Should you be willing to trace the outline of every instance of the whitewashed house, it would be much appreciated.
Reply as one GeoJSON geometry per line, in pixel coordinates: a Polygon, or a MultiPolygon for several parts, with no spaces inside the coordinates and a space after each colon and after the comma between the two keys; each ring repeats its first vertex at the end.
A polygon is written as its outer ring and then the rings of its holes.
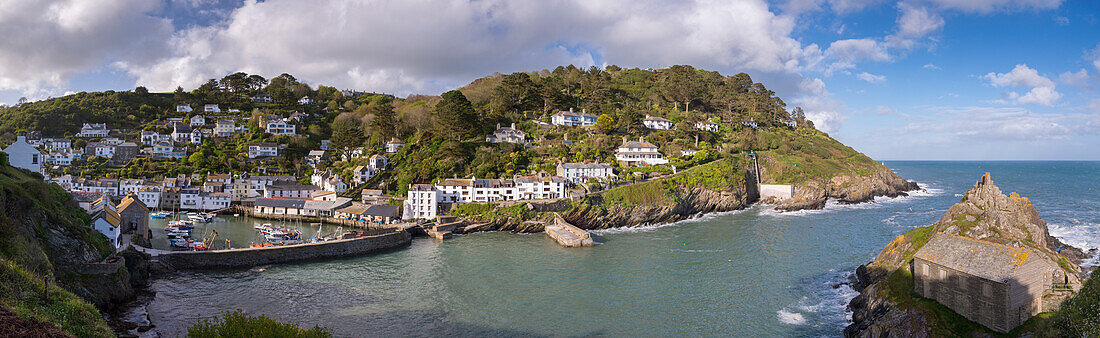
{"type": "Polygon", "coordinates": [[[310,181],[312,185],[316,186],[325,191],[332,191],[338,194],[344,192],[348,187],[338,175],[329,171],[316,171],[311,177],[310,181]]]}
{"type": "Polygon", "coordinates": [[[509,143],[526,143],[526,133],[515,128],[515,123],[511,123],[511,127],[502,127],[497,123],[497,129],[491,134],[487,135],[485,141],[491,143],[500,143],[504,142],[509,143]]]}
{"type": "Polygon", "coordinates": [[[612,166],[604,163],[559,163],[557,166],[557,175],[560,176],[573,183],[579,183],[591,178],[595,178],[600,180],[609,179],[614,177],[612,166]]]}
{"type": "Polygon", "coordinates": [[[202,126],[206,124],[205,116],[201,115],[196,115],[190,118],[190,125],[193,126],[202,126]]]}
{"type": "Polygon", "coordinates": [[[270,103],[273,101],[273,97],[271,95],[267,94],[259,94],[251,97],[252,102],[259,103],[270,103]]]}
{"type": "Polygon", "coordinates": [[[150,185],[152,186],[147,186],[138,191],[137,195],[139,200],[148,208],[152,209],[156,209],[160,207],[161,193],[163,188],[162,186],[150,185]]]}
{"type": "Polygon", "coordinates": [[[390,141],[386,143],[386,152],[389,153],[395,153],[399,151],[405,144],[405,143],[395,137],[390,140],[390,141]]]}
{"type": "Polygon", "coordinates": [[[663,130],[667,130],[672,128],[672,121],[661,117],[646,115],[646,117],[643,121],[643,125],[648,129],[663,130]]]}
{"type": "Polygon", "coordinates": [[[84,123],[82,127],[80,132],[75,137],[96,138],[101,138],[109,136],[109,129],[107,129],[106,124],[100,123],[84,123]]]}
{"type": "Polygon", "coordinates": [[[189,105],[181,104],[176,106],[176,109],[177,113],[189,113],[193,111],[193,108],[189,105]]]}
{"type": "Polygon", "coordinates": [[[158,141],[158,133],[154,131],[142,131],[140,138],[142,145],[151,146],[155,145],[158,141]]]}
{"type": "Polygon", "coordinates": [[[420,219],[427,220],[436,219],[438,211],[438,192],[432,185],[424,184],[414,184],[409,187],[407,199],[403,202],[403,218],[406,220],[420,219]]]}
{"type": "Polygon", "coordinates": [[[183,143],[190,142],[192,129],[191,125],[184,124],[175,124],[173,127],[172,138],[174,142],[183,143]]]}
{"type": "Polygon", "coordinates": [[[236,124],[234,120],[224,119],[219,119],[216,124],[214,131],[214,135],[218,137],[230,137],[234,135],[236,130],[236,124]]]}
{"type": "Polygon", "coordinates": [[[8,156],[8,160],[11,166],[25,169],[39,173],[43,173],[42,166],[44,159],[42,153],[26,142],[26,136],[17,136],[17,140],[13,143],[3,150],[8,156]]]}
{"type": "Polygon", "coordinates": [[[544,172],[540,172],[537,176],[518,176],[514,177],[515,187],[515,195],[511,199],[515,200],[536,199],[565,198],[566,188],[566,180],[559,176],[552,176],[544,172]]]}
{"type": "Polygon", "coordinates": [[[273,135],[289,135],[291,136],[296,135],[296,125],[295,125],[284,119],[277,119],[279,120],[270,121],[266,123],[265,127],[265,131],[273,135]]]}
{"type": "Polygon", "coordinates": [[[367,166],[358,166],[352,169],[353,177],[353,181],[356,185],[360,185],[365,183],[372,178],[375,174],[374,170],[367,166]]]}
{"type": "Polygon", "coordinates": [[[263,197],[268,198],[311,198],[313,191],[320,190],[317,186],[301,184],[293,181],[281,181],[265,186],[262,191],[263,197]]]}
{"type": "Polygon", "coordinates": [[[268,157],[274,157],[278,156],[278,145],[273,143],[251,143],[248,147],[248,156],[250,159],[268,157]]]}
{"type": "Polygon", "coordinates": [[[573,127],[574,126],[588,126],[597,124],[598,117],[594,114],[588,113],[583,108],[581,113],[575,113],[571,107],[569,111],[560,111],[551,117],[552,124],[557,125],[573,127]]]}
{"type": "Polygon", "coordinates": [[[388,165],[388,158],[383,155],[379,154],[375,154],[370,157],[368,161],[368,165],[370,169],[376,172],[380,172],[385,171],[388,165]]]}
{"type": "Polygon", "coordinates": [[[70,139],[64,138],[48,138],[43,140],[43,145],[46,149],[48,151],[68,150],[72,148],[72,143],[70,139]]]}
{"type": "Polygon", "coordinates": [[[303,105],[309,104],[313,104],[314,102],[314,100],[307,96],[304,96],[298,100],[298,104],[303,105]]]}
{"type": "Polygon", "coordinates": [[[616,150],[616,159],[625,165],[629,166],[650,165],[665,164],[669,161],[659,152],[657,147],[639,137],[639,141],[626,141],[616,150]]]}
{"type": "Polygon", "coordinates": [[[194,144],[201,144],[203,139],[203,135],[201,130],[197,129],[193,129],[190,134],[189,141],[194,144]]]}
{"type": "Polygon", "coordinates": [[[207,113],[220,113],[221,111],[218,104],[205,104],[204,107],[204,112],[207,113]]]}
{"type": "Polygon", "coordinates": [[[109,240],[113,247],[117,248],[120,244],[121,229],[120,228],[120,217],[114,206],[105,196],[92,203],[91,222],[92,228],[106,236],[109,240]]]}
{"type": "Polygon", "coordinates": [[[719,132],[719,124],[707,121],[701,121],[696,123],[695,124],[695,129],[699,130],[711,132],[719,132]]]}

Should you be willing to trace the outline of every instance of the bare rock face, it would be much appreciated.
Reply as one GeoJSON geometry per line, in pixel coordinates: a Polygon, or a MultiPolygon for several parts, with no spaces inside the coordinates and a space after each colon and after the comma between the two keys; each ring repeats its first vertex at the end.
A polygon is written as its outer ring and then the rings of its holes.
{"type": "Polygon", "coordinates": [[[620,227],[629,227],[650,224],[661,224],[670,223],[686,219],[698,214],[728,211],[743,209],[749,202],[747,194],[743,187],[728,191],[714,191],[699,187],[681,188],[677,193],[677,203],[669,205],[644,205],[598,208],[584,207],[571,209],[562,216],[569,222],[583,229],[590,230],[620,227]]]}
{"type": "Polygon", "coordinates": [[[872,201],[876,197],[883,196],[892,197],[907,196],[907,192],[919,189],[917,182],[907,181],[886,167],[869,176],[843,175],[834,176],[826,182],[812,181],[796,186],[794,197],[780,202],[776,209],[786,211],[793,211],[807,209],[819,209],[823,208],[828,198],[833,198],[844,203],[859,203],[872,201]]]}

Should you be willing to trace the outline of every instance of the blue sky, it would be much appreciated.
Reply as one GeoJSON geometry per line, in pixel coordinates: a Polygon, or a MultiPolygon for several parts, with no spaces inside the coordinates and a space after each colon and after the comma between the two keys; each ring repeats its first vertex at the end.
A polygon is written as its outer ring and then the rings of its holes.
{"type": "Polygon", "coordinates": [[[180,85],[191,89],[205,80],[239,70],[271,77],[285,72],[311,83],[405,95],[412,93],[437,94],[491,73],[536,70],[564,64],[656,68],[682,63],[731,74],[744,71],[778,92],[791,107],[802,106],[824,131],[876,159],[997,160],[1100,160],[1100,30],[1100,4],[1091,1],[1003,0],[794,0],[598,1],[566,0],[519,2],[501,0],[345,1],[101,0],[14,0],[0,11],[0,30],[11,33],[0,44],[0,103],[13,104],[22,96],[35,100],[77,91],[126,90],[141,85],[166,92],[180,85]]]}

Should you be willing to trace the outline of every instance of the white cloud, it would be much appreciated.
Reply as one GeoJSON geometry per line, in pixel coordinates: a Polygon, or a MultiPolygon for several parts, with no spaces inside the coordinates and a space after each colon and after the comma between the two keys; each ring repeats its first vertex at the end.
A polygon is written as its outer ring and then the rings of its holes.
{"type": "Polygon", "coordinates": [[[833,98],[831,93],[827,91],[824,81],[819,78],[805,78],[798,84],[799,90],[805,94],[797,97],[791,101],[794,106],[802,107],[805,112],[808,119],[814,122],[816,128],[828,133],[832,133],[838,130],[843,122],[847,117],[841,111],[841,104],[833,98]]]}
{"type": "Polygon", "coordinates": [[[884,2],[883,0],[830,0],[829,3],[831,9],[835,12],[841,14],[845,14],[859,11],[871,6],[884,2]]]}
{"type": "Polygon", "coordinates": [[[878,83],[886,81],[886,76],[872,74],[865,72],[863,72],[855,76],[859,79],[871,83],[878,83]]]}
{"type": "Polygon", "coordinates": [[[1023,95],[1016,98],[1016,102],[1023,104],[1038,104],[1048,106],[1052,105],[1063,96],[1059,92],[1055,91],[1053,87],[1037,87],[1030,90],[1030,91],[1023,95]]]}
{"type": "Polygon", "coordinates": [[[1089,86],[1088,79],[1089,81],[1089,73],[1083,68],[1076,72],[1065,72],[1059,75],[1059,81],[1065,84],[1083,88],[1089,86]]]}
{"type": "Polygon", "coordinates": [[[148,15],[161,7],[158,2],[138,0],[113,0],[91,1],[69,0],[17,0],[5,1],[0,12],[0,31],[5,32],[0,42],[0,90],[17,90],[34,95],[63,92],[62,86],[75,75],[99,67],[113,59],[126,59],[135,64],[144,64],[158,57],[165,48],[164,41],[172,36],[171,21],[148,15]]]}
{"type": "Polygon", "coordinates": [[[839,40],[832,42],[826,51],[825,54],[838,60],[851,62],[864,60],[879,61],[889,61],[891,58],[886,47],[876,40],[867,38],[861,39],[849,39],[839,40]]]}
{"type": "Polygon", "coordinates": [[[261,2],[249,1],[233,12],[223,24],[180,31],[171,41],[175,54],[151,65],[120,64],[142,84],[156,90],[194,86],[207,79],[238,70],[271,76],[285,71],[307,81],[403,94],[412,91],[441,91],[491,73],[533,70],[571,63],[584,66],[602,63],[654,68],[677,64],[688,64],[707,69],[750,71],[761,73],[795,74],[821,61],[822,53],[816,45],[804,46],[790,35],[796,25],[792,17],[774,15],[763,0],[670,2],[652,0],[623,3],[608,3],[577,0],[538,2],[514,2],[502,0],[467,2],[440,0],[425,1],[339,2],[332,0],[313,2],[272,0],[261,2]],[[408,18],[431,18],[428,22],[408,18]],[[323,24],[323,34],[318,34],[318,26],[323,24]]]}
{"type": "Polygon", "coordinates": [[[917,6],[904,2],[898,3],[898,9],[901,14],[897,20],[897,32],[887,41],[892,41],[900,47],[906,47],[912,44],[914,39],[920,39],[937,30],[943,27],[945,23],[944,19],[937,14],[922,6],[917,6]]]}
{"type": "Polygon", "coordinates": [[[909,132],[919,132],[933,134],[945,134],[955,139],[954,143],[972,140],[986,141],[992,139],[1026,140],[1059,139],[1070,137],[1082,131],[1081,126],[1089,121],[1089,116],[1082,114],[1045,114],[1035,113],[1023,108],[1011,107],[1002,108],[1001,107],[941,107],[933,109],[942,115],[942,118],[922,122],[912,123],[904,128],[909,132]]]}
{"type": "Polygon", "coordinates": [[[1055,16],[1054,17],[1054,21],[1058,24],[1062,26],[1067,26],[1070,22],[1069,18],[1063,16],[1059,16],[1057,15],[1055,16]]]}
{"type": "Polygon", "coordinates": [[[1037,104],[1051,106],[1061,98],[1062,94],[1056,91],[1054,82],[1048,78],[1041,75],[1036,70],[1029,67],[1025,64],[1018,64],[1009,73],[999,73],[991,72],[982,77],[989,80],[991,85],[995,87],[1032,87],[1029,91],[1022,95],[1014,91],[1003,93],[1004,98],[1019,104],[1037,104]]]}
{"type": "Polygon", "coordinates": [[[1086,53],[1086,59],[1090,61],[1094,67],[1098,70],[1100,70],[1100,43],[1098,43],[1096,47],[1092,50],[1086,53]]]}
{"type": "Polygon", "coordinates": [[[1022,86],[1035,87],[1053,87],[1054,83],[1050,79],[1038,74],[1037,70],[1031,68],[1024,64],[1018,64],[1009,73],[999,73],[991,72],[982,77],[988,80],[995,87],[1018,87],[1022,86]]]}
{"type": "Polygon", "coordinates": [[[934,70],[940,70],[941,68],[934,64],[930,63],[929,63],[922,66],[923,69],[934,70]]]}

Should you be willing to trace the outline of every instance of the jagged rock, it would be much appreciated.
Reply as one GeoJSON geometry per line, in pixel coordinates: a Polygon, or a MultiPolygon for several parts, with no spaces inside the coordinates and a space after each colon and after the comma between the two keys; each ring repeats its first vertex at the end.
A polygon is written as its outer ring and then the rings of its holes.
{"type": "Polygon", "coordinates": [[[793,211],[807,209],[819,209],[823,208],[828,198],[833,198],[844,203],[859,203],[871,201],[876,197],[881,196],[894,197],[907,196],[907,192],[919,189],[918,183],[905,180],[888,168],[884,168],[867,177],[852,175],[840,175],[832,177],[826,182],[812,181],[796,186],[794,197],[780,202],[776,209],[787,211],[793,211]]]}
{"type": "Polygon", "coordinates": [[[750,202],[743,186],[731,191],[714,191],[699,187],[680,188],[677,193],[677,203],[672,205],[643,205],[595,208],[589,207],[573,208],[562,215],[567,221],[583,229],[590,230],[620,227],[628,227],[649,224],[663,224],[683,220],[699,214],[737,210],[743,209],[750,202]]]}

